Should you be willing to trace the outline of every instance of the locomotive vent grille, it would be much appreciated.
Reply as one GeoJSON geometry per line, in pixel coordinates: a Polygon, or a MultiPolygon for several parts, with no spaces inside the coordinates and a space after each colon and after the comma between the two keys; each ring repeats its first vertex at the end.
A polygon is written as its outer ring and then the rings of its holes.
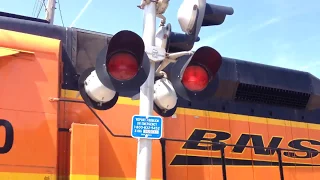
{"type": "Polygon", "coordinates": [[[266,104],[280,106],[284,106],[288,107],[301,109],[306,107],[310,96],[310,94],[306,93],[298,92],[287,90],[274,88],[255,85],[240,83],[237,89],[235,100],[266,104]]]}

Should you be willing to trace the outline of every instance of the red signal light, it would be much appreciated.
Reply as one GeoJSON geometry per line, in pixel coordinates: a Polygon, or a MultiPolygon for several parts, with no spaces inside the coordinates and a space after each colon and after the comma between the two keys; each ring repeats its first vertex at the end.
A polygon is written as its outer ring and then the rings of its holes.
{"type": "Polygon", "coordinates": [[[108,66],[107,64],[107,69],[110,75],[114,78],[121,81],[129,80],[135,77],[138,71],[138,62],[137,60],[133,55],[129,53],[125,53],[121,52],[122,53],[117,53],[113,55],[112,56],[109,61],[108,66]]]}
{"type": "Polygon", "coordinates": [[[209,81],[209,77],[208,73],[203,67],[196,65],[190,65],[185,69],[182,80],[183,85],[189,90],[192,91],[196,92],[197,91],[201,91],[207,87],[209,81]]]}

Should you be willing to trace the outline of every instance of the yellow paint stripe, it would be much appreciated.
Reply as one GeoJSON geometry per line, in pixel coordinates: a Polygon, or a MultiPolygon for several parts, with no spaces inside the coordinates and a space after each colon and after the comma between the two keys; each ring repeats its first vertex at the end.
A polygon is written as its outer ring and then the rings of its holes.
{"type": "Polygon", "coordinates": [[[53,174],[44,174],[26,173],[20,173],[4,172],[0,172],[0,179],[3,180],[35,180],[55,180],[56,178],[57,177],[53,174]]]}
{"type": "MultiPolygon", "coordinates": [[[[186,108],[182,108],[178,107],[175,114],[195,116],[203,117],[216,118],[224,120],[230,120],[241,121],[257,123],[262,124],[268,124],[282,126],[288,126],[300,128],[307,128],[311,129],[320,130],[320,124],[313,124],[309,123],[297,122],[290,120],[282,120],[270,118],[259,117],[236,114],[218,112],[202,110],[192,109],[186,108]]],[[[61,93],[61,97],[66,98],[77,99],[82,100],[82,99],[78,91],[62,89],[61,93]]],[[[139,100],[131,100],[131,98],[123,97],[119,97],[117,104],[139,106],[139,100]]]]}
{"type": "MultiPolygon", "coordinates": [[[[55,174],[44,174],[28,173],[4,172],[0,172],[0,179],[3,180],[53,180],[57,179],[55,174]]],[[[121,177],[100,177],[96,175],[72,175],[74,174],[70,175],[70,180],[134,180],[137,178],[133,177],[131,178],[121,177]]],[[[163,180],[161,179],[153,178],[150,180],[163,180]]],[[[65,178],[61,177],[61,179],[67,179],[69,178],[65,178]]]]}
{"type": "MultiPolygon", "coordinates": [[[[137,178],[130,178],[120,177],[122,178],[118,177],[100,177],[96,175],[70,175],[70,180],[134,180],[137,178]]],[[[161,180],[163,179],[159,179],[153,178],[150,180],[161,180]]]]}
{"type": "MultiPolygon", "coordinates": [[[[106,177],[100,177],[99,180],[136,180],[136,178],[118,178],[110,177],[104,178],[106,177]]],[[[161,180],[163,179],[151,178],[151,180],[161,180]]]]}

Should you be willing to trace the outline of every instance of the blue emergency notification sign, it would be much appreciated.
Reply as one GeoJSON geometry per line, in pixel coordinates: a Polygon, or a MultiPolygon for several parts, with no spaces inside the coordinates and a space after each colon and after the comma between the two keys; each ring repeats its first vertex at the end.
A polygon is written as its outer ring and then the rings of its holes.
{"type": "Polygon", "coordinates": [[[163,120],[161,117],[157,116],[148,116],[134,115],[132,118],[131,136],[135,138],[139,138],[156,139],[160,139],[162,136],[162,132],[163,120]]]}

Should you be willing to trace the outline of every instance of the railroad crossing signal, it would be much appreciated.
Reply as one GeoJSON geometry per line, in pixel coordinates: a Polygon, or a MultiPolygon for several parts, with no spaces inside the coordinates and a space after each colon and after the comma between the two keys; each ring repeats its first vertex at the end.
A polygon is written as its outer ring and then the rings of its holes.
{"type": "Polygon", "coordinates": [[[226,15],[233,15],[233,10],[231,7],[227,7],[206,3],[206,0],[184,0],[179,9],[178,14],[178,19],[181,29],[184,33],[171,32],[171,25],[167,24],[167,28],[163,28],[163,32],[158,34],[168,34],[161,44],[167,44],[166,49],[168,53],[168,59],[164,60],[157,70],[158,73],[165,72],[161,74],[169,75],[167,77],[163,77],[155,82],[155,100],[154,109],[160,116],[169,117],[175,113],[177,106],[177,95],[188,101],[201,101],[211,97],[217,89],[219,84],[217,73],[222,63],[222,57],[219,52],[213,48],[205,46],[198,49],[194,52],[190,53],[189,51],[193,48],[195,42],[200,41],[199,34],[201,27],[206,26],[220,25],[224,22],[226,15]],[[172,61],[173,65],[164,70],[172,61]]]}
{"type": "Polygon", "coordinates": [[[222,58],[220,54],[214,49],[210,47],[205,46],[198,49],[194,54],[190,56],[186,56],[179,58],[175,64],[171,67],[170,74],[169,78],[172,83],[174,88],[179,95],[186,100],[191,101],[201,101],[206,99],[212,96],[215,92],[218,86],[218,82],[217,73],[222,63],[222,58]]]}
{"type": "Polygon", "coordinates": [[[138,138],[138,151],[137,158],[136,179],[143,180],[151,179],[151,139],[157,139],[162,137],[162,117],[156,117],[150,120],[149,118],[152,114],[152,107],[160,116],[169,117],[175,113],[179,96],[189,101],[200,101],[209,97],[214,93],[218,86],[218,80],[217,73],[222,63],[222,58],[218,51],[210,47],[201,47],[194,52],[189,51],[193,48],[195,42],[199,40],[198,36],[202,26],[209,26],[222,24],[226,16],[233,14],[233,9],[228,7],[218,6],[206,3],[206,0],[184,0],[178,12],[178,19],[181,29],[185,34],[171,32],[171,28],[170,24],[164,27],[165,18],[163,14],[170,1],[161,1],[158,3],[149,1],[143,1],[139,8],[144,9],[144,26],[143,39],[132,31],[121,31],[114,35],[111,39],[108,46],[102,49],[96,61],[96,66],[88,69],[81,74],[78,84],[80,93],[86,104],[98,110],[106,110],[111,108],[116,104],[120,92],[135,90],[140,89],[140,94],[143,93],[144,97],[140,102],[140,110],[139,115],[133,117],[131,133],[132,137],[138,138]],[[162,19],[159,31],[155,34],[155,29],[156,17],[161,17],[162,19]],[[157,62],[161,62],[159,66],[155,67],[157,62]],[[165,69],[172,62],[172,66],[165,69]]]}
{"type": "Polygon", "coordinates": [[[140,36],[133,32],[129,31],[120,31],[111,38],[109,45],[102,49],[97,58],[95,68],[89,68],[79,77],[79,87],[81,96],[89,106],[99,110],[106,110],[111,108],[116,104],[120,92],[139,90],[140,86],[145,82],[148,77],[150,70],[150,61],[161,62],[157,68],[154,82],[153,108],[160,116],[169,117],[175,113],[177,106],[178,96],[188,101],[201,101],[211,97],[215,92],[219,84],[218,71],[222,63],[222,57],[218,51],[213,48],[207,46],[201,47],[194,52],[190,51],[193,47],[195,42],[200,40],[199,35],[201,27],[219,25],[223,23],[227,15],[232,15],[234,10],[230,7],[225,7],[207,3],[206,0],[184,0],[178,11],[178,19],[181,29],[185,33],[180,33],[172,32],[170,24],[165,25],[162,24],[155,36],[155,46],[145,46],[144,41],[140,36]],[[149,59],[154,56],[155,52],[160,53],[156,59],[149,59]]]}
{"type": "Polygon", "coordinates": [[[99,110],[106,110],[112,108],[116,103],[120,92],[125,92],[138,89],[146,80],[149,74],[150,68],[150,64],[149,59],[145,51],[144,43],[141,37],[132,31],[124,30],[115,34],[111,39],[108,45],[103,48],[97,58],[95,67],[89,68],[82,73],[79,79],[79,90],[82,97],[87,104],[92,107],[99,110]]]}

